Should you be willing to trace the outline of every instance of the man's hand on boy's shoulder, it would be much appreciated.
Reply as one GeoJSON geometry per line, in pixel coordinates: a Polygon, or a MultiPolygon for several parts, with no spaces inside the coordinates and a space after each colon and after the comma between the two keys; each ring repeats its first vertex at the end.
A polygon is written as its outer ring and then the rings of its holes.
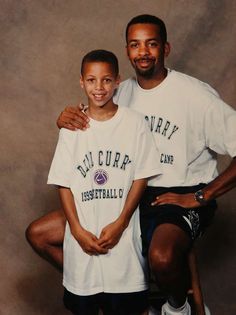
{"type": "Polygon", "coordinates": [[[113,248],[119,241],[126,227],[118,220],[117,220],[113,222],[104,227],[101,232],[100,236],[98,240],[98,245],[99,245],[104,248],[109,249],[113,248]]]}
{"type": "Polygon", "coordinates": [[[90,127],[89,126],[89,119],[87,115],[84,112],[85,105],[84,105],[80,103],[79,105],[75,106],[68,106],[62,111],[57,120],[57,125],[59,129],[64,128],[74,131],[79,129],[80,130],[85,130],[90,127]]]}

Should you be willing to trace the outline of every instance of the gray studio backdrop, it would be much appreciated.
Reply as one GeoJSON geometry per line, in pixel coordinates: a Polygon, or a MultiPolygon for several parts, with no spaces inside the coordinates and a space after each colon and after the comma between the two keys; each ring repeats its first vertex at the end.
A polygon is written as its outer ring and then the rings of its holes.
{"type": "MultiPolygon", "coordinates": [[[[0,156],[1,178],[1,216],[0,220],[1,230],[0,239],[1,245],[0,268],[1,272],[0,291],[0,315],[58,315],[69,314],[64,310],[61,300],[62,295],[61,276],[56,270],[37,256],[26,243],[24,233],[26,226],[34,219],[60,206],[55,188],[46,186],[48,169],[55,147],[58,132],[55,122],[57,117],[66,104],[74,104],[83,99],[79,85],[79,73],[81,57],[91,49],[103,48],[114,51],[119,56],[122,78],[126,78],[133,73],[125,54],[124,29],[129,19],[137,14],[148,13],[158,15],[166,21],[172,52],[168,60],[168,66],[196,77],[211,84],[231,106],[236,107],[235,81],[236,73],[236,61],[235,57],[236,45],[236,0],[220,0],[152,0],[148,1],[128,0],[113,1],[105,0],[0,0],[0,83],[1,105],[0,125],[1,141],[0,156]]],[[[220,199],[220,207],[213,225],[198,245],[200,271],[205,298],[214,315],[236,314],[235,294],[236,290],[236,237],[235,230],[236,206],[235,190],[220,199]]],[[[223,169],[230,160],[225,157],[220,157],[220,168],[223,169]]]]}

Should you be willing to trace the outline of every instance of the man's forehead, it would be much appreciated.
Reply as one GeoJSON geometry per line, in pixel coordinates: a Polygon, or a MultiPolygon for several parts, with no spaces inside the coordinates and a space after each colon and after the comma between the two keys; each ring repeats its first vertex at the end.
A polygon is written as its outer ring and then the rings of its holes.
{"type": "Polygon", "coordinates": [[[130,26],[128,32],[127,37],[128,41],[132,40],[147,39],[155,39],[155,38],[159,39],[160,37],[160,33],[159,26],[154,24],[144,23],[140,23],[138,24],[134,24],[130,26]]]}

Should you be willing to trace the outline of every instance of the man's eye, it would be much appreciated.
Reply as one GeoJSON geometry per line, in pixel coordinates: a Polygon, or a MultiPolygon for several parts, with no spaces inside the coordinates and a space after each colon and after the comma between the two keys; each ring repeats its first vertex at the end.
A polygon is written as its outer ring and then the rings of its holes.
{"type": "Polygon", "coordinates": [[[130,45],[130,48],[137,48],[138,47],[138,43],[130,43],[129,47],[130,45]]]}
{"type": "Polygon", "coordinates": [[[157,42],[150,42],[148,43],[149,47],[157,47],[158,43],[157,45],[157,42]]]}
{"type": "Polygon", "coordinates": [[[105,83],[110,83],[112,80],[110,78],[106,78],[105,80],[104,78],[105,83]]]}
{"type": "Polygon", "coordinates": [[[86,82],[93,83],[94,81],[94,79],[90,78],[86,80],[88,81],[86,82]]]}

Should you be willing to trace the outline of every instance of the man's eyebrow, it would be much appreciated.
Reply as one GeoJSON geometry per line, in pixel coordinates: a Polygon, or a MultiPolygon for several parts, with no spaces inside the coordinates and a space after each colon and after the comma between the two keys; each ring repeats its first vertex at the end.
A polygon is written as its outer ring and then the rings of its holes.
{"type": "MultiPolygon", "coordinates": [[[[159,41],[159,39],[157,38],[149,38],[144,41],[159,41]]],[[[133,42],[137,42],[141,40],[142,39],[132,39],[128,41],[130,42],[128,43],[133,42]]]]}

